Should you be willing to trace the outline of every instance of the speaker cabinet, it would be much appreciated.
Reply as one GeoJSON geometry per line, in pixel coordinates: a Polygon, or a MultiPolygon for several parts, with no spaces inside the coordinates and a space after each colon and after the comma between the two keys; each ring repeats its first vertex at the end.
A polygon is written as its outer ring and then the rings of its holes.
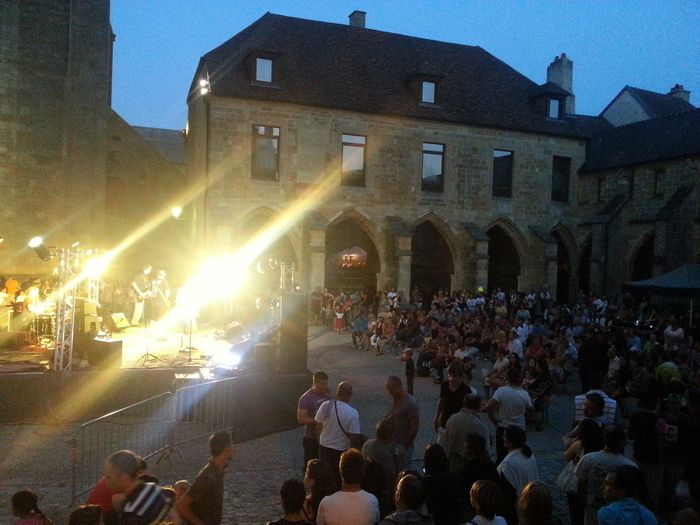
{"type": "Polygon", "coordinates": [[[276,348],[273,343],[257,343],[253,349],[253,361],[256,371],[263,373],[272,373],[276,371],[277,367],[277,361],[276,348]]]}
{"type": "Polygon", "coordinates": [[[108,340],[110,341],[89,339],[85,341],[87,358],[89,364],[91,369],[120,369],[122,362],[122,340],[108,340]]]}
{"type": "Polygon", "coordinates": [[[110,316],[112,320],[114,326],[116,330],[121,330],[131,327],[130,323],[125,314],[121,312],[117,312],[119,313],[114,313],[110,316]]]}
{"type": "Polygon", "coordinates": [[[279,365],[280,371],[294,373],[307,372],[308,346],[308,297],[304,295],[287,295],[282,297],[281,308],[281,315],[279,365]]]}

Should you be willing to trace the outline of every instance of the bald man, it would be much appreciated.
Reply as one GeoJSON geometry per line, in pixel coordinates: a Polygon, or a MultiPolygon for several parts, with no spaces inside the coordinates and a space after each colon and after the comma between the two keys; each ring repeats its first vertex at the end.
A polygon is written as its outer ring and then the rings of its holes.
{"type": "Polygon", "coordinates": [[[340,482],[339,462],[341,454],[351,447],[351,438],[358,438],[360,433],[359,412],[348,404],[353,394],[352,384],[346,382],[342,382],[338,385],[335,399],[330,399],[322,403],[317,412],[315,418],[319,440],[319,458],[327,462],[331,467],[336,475],[338,482],[340,482]]]}

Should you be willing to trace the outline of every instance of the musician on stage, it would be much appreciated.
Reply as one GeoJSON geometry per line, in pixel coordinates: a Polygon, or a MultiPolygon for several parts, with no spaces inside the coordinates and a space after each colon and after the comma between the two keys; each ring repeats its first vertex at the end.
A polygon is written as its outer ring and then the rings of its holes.
{"type": "Polygon", "coordinates": [[[170,302],[171,292],[167,278],[167,273],[161,269],[157,272],[156,277],[151,284],[151,290],[153,295],[153,299],[151,303],[152,310],[152,314],[151,318],[156,321],[161,319],[167,312],[170,307],[170,302]]]}
{"type": "MultiPolygon", "coordinates": [[[[153,296],[150,288],[151,284],[150,274],[152,269],[151,264],[145,264],[143,267],[142,272],[134,278],[131,284],[135,294],[135,298],[133,315],[131,321],[132,326],[138,325],[140,322],[144,312],[145,301],[150,299],[153,296]]],[[[151,317],[150,312],[147,312],[147,319],[151,317]]]]}

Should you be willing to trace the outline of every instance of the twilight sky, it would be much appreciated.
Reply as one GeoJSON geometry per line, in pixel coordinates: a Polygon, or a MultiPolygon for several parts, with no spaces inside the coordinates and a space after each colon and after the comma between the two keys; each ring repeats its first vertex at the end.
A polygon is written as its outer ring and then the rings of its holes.
{"type": "Polygon", "coordinates": [[[327,22],[347,24],[349,14],[356,9],[367,11],[366,28],[455,43],[480,46],[535,82],[542,83],[546,80],[546,66],[562,51],[574,61],[574,89],[577,113],[597,115],[625,85],[666,93],[677,82],[691,91],[691,104],[700,105],[700,1],[692,0],[411,0],[111,0],[111,21],[115,35],[112,107],[131,125],[183,129],[187,116],[186,95],[200,56],[232,37],[267,12],[327,22]]]}

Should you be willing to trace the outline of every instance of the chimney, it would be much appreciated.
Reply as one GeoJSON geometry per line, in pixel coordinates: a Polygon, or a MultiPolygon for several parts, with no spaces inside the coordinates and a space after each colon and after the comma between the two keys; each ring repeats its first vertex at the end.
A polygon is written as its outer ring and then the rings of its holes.
{"type": "Polygon", "coordinates": [[[354,10],[349,16],[349,25],[352,27],[365,28],[366,12],[357,10],[354,10]]]}
{"type": "Polygon", "coordinates": [[[565,103],[565,114],[575,114],[575,98],[573,95],[573,61],[567,58],[566,54],[562,52],[561,56],[555,57],[553,61],[547,68],[547,81],[556,84],[568,92],[572,93],[572,96],[567,96],[565,103]]]}
{"type": "Polygon", "coordinates": [[[690,92],[684,89],[684,86],[680,84],[675,84],[671,89],[668,94],[669,95],[683,100],[690,103],[690,92]]]}

